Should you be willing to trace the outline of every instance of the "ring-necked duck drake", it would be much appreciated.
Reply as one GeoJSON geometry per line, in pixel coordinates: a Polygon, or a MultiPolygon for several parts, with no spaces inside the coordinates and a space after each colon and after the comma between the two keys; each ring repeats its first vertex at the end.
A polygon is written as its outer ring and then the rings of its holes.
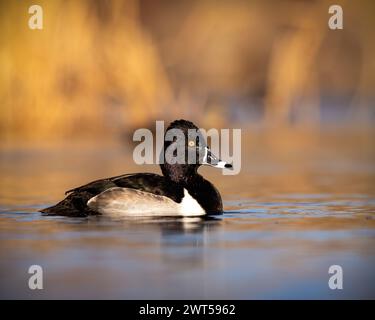
{"type": "Polygon", "coordinates": [[[174,151],[180,147],[184,150],[185,161],[189,155],[198,160],[193,162],[181,161],[171,164],[171,161],[161,161],[160,165],[163,176],[151,173],[143,173],[127,174],[91,182],[85,185],[67,191],[68,196],[63,200],[54,206],[41,210],[41,212],[50,215],[78,216],[103,215],[130,216],[128,215],[198,216],[208,214],[220,214],[223,210],[221,197],[219,192],[212,184],[197,173],[199,166],[203,164],[219,168],[232,168],[230,164],[220,160],[212,154],[198,128],[191,122],[184,120],[176,120],[170,124],[166,131],[166,135],[172,129],[179,129],[183,134],[183,139],[177,139],[174,135],[170,142],[165,138],[163,154],[166,159],[168,147],[174,142],[174,151]],[[192,137],[191,132],[196,132],[196,136],[192,137]]]}

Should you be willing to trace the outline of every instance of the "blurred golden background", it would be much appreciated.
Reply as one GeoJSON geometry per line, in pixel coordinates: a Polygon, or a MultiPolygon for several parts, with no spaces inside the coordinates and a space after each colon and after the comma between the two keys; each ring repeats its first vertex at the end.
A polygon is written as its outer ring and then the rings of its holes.
{"type": "Polygon", "coordinates": [[[332,30],[328,29],[329,9],[332,1],[236,1],[86,0],[64,0],[32,1],[0,1],[0,136],[2,144],[16,144],[22,141],[40,142],[76,139],[115,139],[131,134],[134,128],[149,126],[155,119],[168,120],[187,117],[203,127],[277,128],[276,133],[280,130],[318,129],[325,126],[370,128],[374,120],[375,56],[375,1],[333,1],[344,8],[344,30],[332,30]],[[29,14],[28,9],[34,3],[43,7],[43,30],[31,30],[28,26],[29,14]]]}

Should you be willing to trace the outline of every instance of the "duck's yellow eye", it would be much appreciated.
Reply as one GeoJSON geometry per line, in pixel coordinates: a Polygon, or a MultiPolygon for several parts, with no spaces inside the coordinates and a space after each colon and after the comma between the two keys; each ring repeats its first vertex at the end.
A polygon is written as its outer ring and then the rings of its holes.
{"type": "Polygon", "coordinates": [[[195,146],[195,142],[192,140],[191,139],[188,143],[189,148],[190,147],[194,147],[195,146]]]}

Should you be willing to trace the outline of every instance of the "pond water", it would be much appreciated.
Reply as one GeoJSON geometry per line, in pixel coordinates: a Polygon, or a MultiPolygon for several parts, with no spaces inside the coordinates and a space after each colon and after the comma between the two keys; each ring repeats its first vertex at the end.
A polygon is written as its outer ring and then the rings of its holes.
{"type": "Polygon", "coordinates": [[[223,176],[220,171],[212,168],[203,168],[199,171],[217,186],[223,197],[225,215],[209,218],[149,218],[116,220],[104,217],[74,218],[43,216],[37,211],[62,199],[65,190],[99,178],[130,172],[158,172],[157,166],[135,166],[128,149],[117,145],[83,147],[76,145],[42,148],[9,148],[1,150],[0,215],[0,298],[52,299],[56,298],[153,299],[316,299],[375,298],[375,166],[372,142],[369,134],[349,139],[345,136],[325,135],[321,133],[313,138],[303,137],[291,144],[276,143],[264,136],[244,139],[241,174],[234,176],[223,176]],[[43,267],[43,290],[29,290],[28,285],[28,268],[35,264],[43,267]],[[330,265],[340,265],[343,271],[343,290],[331,290],[328,285],[330,265]]]}

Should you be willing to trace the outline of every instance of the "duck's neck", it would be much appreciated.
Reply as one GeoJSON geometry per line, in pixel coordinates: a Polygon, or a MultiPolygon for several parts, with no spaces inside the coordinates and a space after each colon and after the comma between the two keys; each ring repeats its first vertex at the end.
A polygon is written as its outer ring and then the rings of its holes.
{"type": "Polygon", "coordinates": [[[197,167],[189,165],[177,165],[163,164],[162,166],[161,164],[161,169],[164,176],[174,182],[179,184],[186,185],[195,181],[202,178],[197,172],[197,167]]]}

